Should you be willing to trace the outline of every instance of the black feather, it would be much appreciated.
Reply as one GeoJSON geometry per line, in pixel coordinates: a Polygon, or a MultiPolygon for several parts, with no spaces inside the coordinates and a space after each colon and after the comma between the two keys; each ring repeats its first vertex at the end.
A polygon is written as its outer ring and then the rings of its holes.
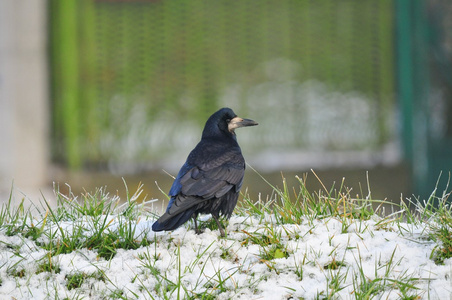
{"type": "MultiPolygon", "coordinates": [[[[178,174],[169,192],[171,198],[166,211],[152,226],[153,231],[174,230],[192,217],[196,218],[198,214],[211,214],[217,222],[220,214],[229,219],[235,207],[243,181],[245,167],[245,163],[233,129],[240,127],[257,125],[255,121],[239,119],[231,109],[223,108],[212,115],[207,121],[203,131],[201,140],[191,152],[178,174]]],[[[223,229],[219,226],[222,235],[224,235],[223,229]]]]}

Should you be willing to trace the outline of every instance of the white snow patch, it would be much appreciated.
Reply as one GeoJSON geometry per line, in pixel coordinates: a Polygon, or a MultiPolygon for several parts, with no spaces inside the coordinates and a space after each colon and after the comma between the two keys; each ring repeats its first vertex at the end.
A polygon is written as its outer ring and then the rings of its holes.
{"type": "MultiPolygon", "coordinates": [[[[389,280],[375,298],[398,299],[402,296],[396,282],[402,282],[415,286],[409,293],[419,296],[423,299],[450,299],[452,295],[452,259],[446,260],[444,265],[436,265],[429,257],[436,244],[427,238],[426,227],[403,223],[399,226],[380,228],[376,219],[367,221],[349,220],[348,227],[344,227],[343,220],[332,218],[311,221],[306,219],[301,225],[265,223],[280,234],[279,245],[284,248],[289,256],[266,261],[262,258],[263,246],[250,240],[248,235],[259,236],[268,235],[268,231],[254,217],[232,216],[227,228],[228,238],[220,238],[217,230],[206,230],[200,236],[186,226],[173,231],[154,234],[150,228],[153,220],[140,220],[136,226],[135,238],[139,239],[145,236],[152,242],[150,246],[132,250],[118,249],[116,255],[110,260],[99,258],[95,250],[81,249],[68,254],[62,254],[51,257],[53,263],[60,266],[60,272],[43,272],[36,274],[39,264],[49,259],[49,254],[34,241],[18,236],[7,236],[4,231],[0,231],[0,299],[23,299],[72,298],[102,299],[112,297],[113,293],[120,291],[126,299],[161,299],[163,294],[170,298],[176,298],[178,290],[176,286],[180,283],[179,293],[182,298],[207,293],[219,299],[282,299],[327,297],[331,290],[331,282],[334,276],[344,275],[340,290],[334,295],[341,299],[355,299],[355,287],[361,283],[361,269],[367,283],[377,278],[389,280]],[[105,281],[88,277],[80,288],[68,289],[66,276],[77,273],[92,274],[98,272],[105,275],[105,281]],[[14,272],[24,269],[24,276],[13,276],[14,272]],[[340,262],[336,269],[327,267],[340,262]]],[[[58,225],[69,235],[76,226],[81,224],[87,229],[86,234],[90,234],[90,220],[82,220],[77,223],[63,222],[58,225]]],[[[111,231],[117,230],[123,220],[118,217],[106,216],[111,231]]],[[[266,221],[273,223],[274,219],[269,216],[266,221]]]]}

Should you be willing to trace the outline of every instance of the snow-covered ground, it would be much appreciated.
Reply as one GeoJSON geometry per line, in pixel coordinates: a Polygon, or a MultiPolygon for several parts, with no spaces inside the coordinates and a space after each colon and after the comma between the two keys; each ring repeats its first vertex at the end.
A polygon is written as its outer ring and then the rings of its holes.
{"type": "MultiPolygon", "coordinates": [[[[428,238],[428,229],[421,225],[387,222],[375,216],[367,221],[344,218],[307,219],[299,225],[294,224],[278,225],[273,215],[266,215],[264,219],[243,215],[232,215],[227,228],[227,238],[220,238],[218,230],[205,229],[203,234],[198,235],[187,225],[174,231],[155,234],[151,231],[152,217],[139,219],[134,236],[139,239],[146,232],[151,245],[133,250],[118,249],[116,255],[110,260],[99,258],[95,250],[80,249],[67,254],[60,254],[49,258],[48,252],[37,245],[36,241],[17,235],[7,236],[4,229],[0,231],[0,299],[172,299],[181,298],[202,299],[323,299],[331,297],[336,299],[452,299],[452,259],[446,260],[444,265],[436,265],[430,256],[436,244],[428,238]],[[68,282],[73,274],[80,274],[84,280],[80,287],[72,288],[68,282]],[[59,270],[38,272],[39,265],[50,260],[54,266],[59,265],[59,270]]],[[[119,228],[119,217],[108,217],[109,229],[113,231],[119,228]]],[[[60,223],[60,228],[67,233],[72,232],[74,224],[70,222],[60,223]]],[[[55,240],[63,233],[55,229],[55,240]]]]}

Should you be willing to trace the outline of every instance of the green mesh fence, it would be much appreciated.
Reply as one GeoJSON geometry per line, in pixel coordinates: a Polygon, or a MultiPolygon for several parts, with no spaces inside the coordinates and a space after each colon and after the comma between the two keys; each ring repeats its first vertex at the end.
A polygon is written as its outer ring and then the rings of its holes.
{"type": "Polygon", "coordinates": [[[230,106],[240,115],[258,120],[260,125],[252,130],[240,132],[239,138],[243,148],[253,150],[297,150],[316,151],[374,149],[384,146],[394,138],[393,118],[394,106],[393,27],[393,2],[376,0],[249,1],[218,1],[131,1],[51,0],[51,18],[54,158],[76,168],[82,165],[117,164],[138,166],[185,153],[199,140],[200,129],[208,116],[222,106],[230,106]]]}

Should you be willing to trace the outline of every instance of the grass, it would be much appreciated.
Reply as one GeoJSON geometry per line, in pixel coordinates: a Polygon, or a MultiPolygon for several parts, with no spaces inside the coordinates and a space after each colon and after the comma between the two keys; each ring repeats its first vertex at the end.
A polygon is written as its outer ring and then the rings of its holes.
{"type": "Polygon", "coordinates": [[[82,286],[85,282],[87,279],[92,278],[98,281],[105,281],[105,279],[104,275],[100,272],[93,273],[91,274],[87,274],[82,272],[78,272],[76,273],[65,275],[66,285],[69,291],[70,290],[82,287],[82,286]]]}
{"type": "Polygon", "coordinates": [[[265,293],[266,283],[279,278],[287,296],[299,299],[334,299],[346,297],[353,299],[375,299],[396,297],[400,299],[418,299],[434,297],[427,288],[436,277],[420,277],[420,271],[405,265],[406,256],[395,241],[403,239],[431,245],[429,254],[432,264],[439,267],[446,264],[452,256],[452,215],[449,201],[450,191],[437,196],[436,190],[428,200],[422,202],[416,198],[396,204],[372,199],[370,191],[362,198],[352,198],[352,191],[343,184],[310,192],[306,187],[307,176],[297,177],[299,185],[290,190],[282,176],[282,188],[273,186],[273,194],[265,201],[254,201],[245,193],[232,219],[223,223],[228,232],[227,238],[218,238],[216,224],[207,218],[200,222],[204,230],[203,235],[195,235],[189,222],[183,230],[158,236],[140,226],[152,223],[156,216],[149,211],[152,201],[137,202],[143,190],[141,185],[134,194],[129,194],[126,183],[127,199],[123,204],[117,196],[109,196],[102,187],[92,193],[62,195],[56,187],[57,205],[52,207],[46,202],[40,206],[32,205],[28,210],[23,200],[14,208],[11,194],[8,201],[0,210],[0,235],[4,236],[0,242],[0,293],[5,282],[13,282],[20,288],[23,298],[33,298],[33,290],[26,284],[36,280],[46,287],[46,296],[61,299],[81,299],[95,293],[106,299],[200,299],[233,298],[240,295],[256,297],[265,293]],[[383,236],[389,246],[374,254],[372,242],[383,236]],[[308,288],[314,278],[322,283],[314,294],[303,296],[303,290],[308,288]],[[117,270],[119,264],[125,276],[118,277],[117,270]]]}

